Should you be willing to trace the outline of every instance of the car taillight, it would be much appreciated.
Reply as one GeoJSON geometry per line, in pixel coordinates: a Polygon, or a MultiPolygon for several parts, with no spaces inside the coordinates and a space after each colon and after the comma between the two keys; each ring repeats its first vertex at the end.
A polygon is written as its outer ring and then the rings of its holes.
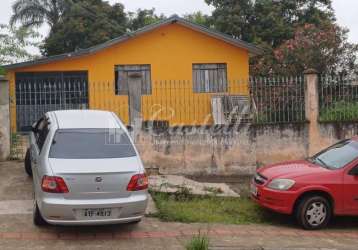
{"type": "Polygon", "coordinates": [[[54,176],[44,176],[42,180],[42,184],[41,186],[43,191],[49,193],[68,193],[69,191],[67,186],[63,178],[54,176]]]}
{"type": "Polygon", "coordinates": [[[137,174],[132,177],[127,187],[127,191],[135,191],[144,190],[148,188],[148,176],[147,178],[146,174],[137,174]]]}

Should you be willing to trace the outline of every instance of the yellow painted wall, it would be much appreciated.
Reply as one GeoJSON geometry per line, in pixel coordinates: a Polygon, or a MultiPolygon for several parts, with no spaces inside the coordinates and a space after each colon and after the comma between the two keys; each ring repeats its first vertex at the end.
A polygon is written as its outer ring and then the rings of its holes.
{"type": "MultiPolygon", "coordinates": [[[[126,96],[116,96],[114,91],[115,65],[130,64],[151,64],[152,87],[153,91],[152,96],[142,96],[142,102],[144,120],[148,120],[155,110],[156,104],[171,108],[161,113],[156,119],[170,120],[171,125],[183,124],[188,125],[197,125],[211,122],[211,119],[205,119],[207,115],[211,113],[210,94],[193,94],[192,89],[192,63],[227,63],[228,77],[229,81],[247,79],[249,74],[249,55],[247,50],[239,48],[201,33],[194,31],[179,24],[170,24],[98,52],[92,55],[18,69],[8,72],[8,76],[11,86],[11,96],[15,104],[15,72],[62,71],[77,71],[84,70],[88,71],[90,94],[90,109],[103,109],[115,111],[125,123],[128,123],[128,100],[126,96]],[[170,117],[170,109],[175,111],[174,117],[170,117]],[[181,81],[173,84],[172,80],[181,81]]],[[[248,94],[247,84],[234,84],[229,85],[230,93],[248,94]]],[[[16,131],[16,108],[13,104],[11,110],[12,129],[16,131]]]]}

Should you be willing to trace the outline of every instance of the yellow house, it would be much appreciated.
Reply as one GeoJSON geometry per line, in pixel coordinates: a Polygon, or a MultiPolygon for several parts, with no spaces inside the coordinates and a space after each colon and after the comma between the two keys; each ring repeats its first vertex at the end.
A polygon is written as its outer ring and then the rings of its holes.
{"type": "Polygon", "coordinates": [[[249,75],[249,57],[260,53],[260,49],[250,44],[185,20],[176,15],[168,19],[112,40],[100,45],[66,54],[43,58],[33,61],[4,66],[10,83],[11,109],[11,126],[13,131],[25,130],[45,112],[50,110],[86,108],[111,110],[117,113],[125,123],[130,124],[138,117],[143,121],[165,121],[170,125],[200,125],[213,123],[212,97],[221,94],[248,94],[247,86],[235,84],[235,80],[247,79],[249,75]]]}

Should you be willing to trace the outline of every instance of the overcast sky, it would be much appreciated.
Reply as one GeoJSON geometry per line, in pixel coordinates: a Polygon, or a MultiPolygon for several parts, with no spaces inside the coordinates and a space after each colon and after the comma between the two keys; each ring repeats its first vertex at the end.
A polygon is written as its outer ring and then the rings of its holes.
{"type": "MultiPolygon", "coordinates": [[[[127,11],[134,11],[139,8],[155,8],[158,14],[163,13],[168,16],[175,14],[183,15],[184,14],[196,11],[201,11],[208,14],[212,11],[211,7],[206,5],[205,0],[108,0],[112,3],[119,2],[123,3],[127,11]]],[[[333,4],[339,24],[350,29],[349,40],[358,44],[358,0],[333,0],[333,4]]],[[[11,6],[14,0],[1,0],[0,17],[0,23],[8,23],[12,11],[11,6]]],[[[42,28],[42,33],[46,34],[46,28],[42,28]]]]}

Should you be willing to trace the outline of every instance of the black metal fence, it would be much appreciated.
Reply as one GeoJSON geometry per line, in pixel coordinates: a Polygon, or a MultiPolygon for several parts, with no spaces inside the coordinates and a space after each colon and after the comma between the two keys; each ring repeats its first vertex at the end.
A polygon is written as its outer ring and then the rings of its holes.
{"type": "MultiPolygon", "coordinates": [[[[241,123],[271,124],[301,122],[305,122],[305,101],[304,77],[253,77],[242,80],[227,80],[227,87],[219,92],[196,92],[192,81],[150,81],[151,93],[139,93],[141,98],[128,98],[132,93],[116,93],[115,83],[105,82],[69,81],[44,81],[40,83],[31,81],[17,81],[16,86],[16,99],[12,108],[16,113],[16,123],[18,131],[24,131],[29,129],[32,123],[39,119],[46,112],[56,110],[81,109],[99,109],[112,111],[118,114],[125,123],[131,124],[131,99],[141,102],[132,106],[141,107],[140,110],[136,110],[145,124],[164,124],[168,126],[231,125],[241,123]]],[[[210,83],[205,81],[204,85],[210,83]]]]}
{"type": "Polygon", "coordinates": [[[358,121],[358,78],[354,77],[321,75],[319,78],[319,120],[322,122],[339,122],[354,121],[358,121]]]}
{"type": "Polygon", "coordinates": [[[16,111],[16,127],[21,131],[26,131],[30,129],[33,122],[39,119],[45,112],[56,110],[81,109],[85,109],[89,108],[89,93],[87,76],[87,72],[68,72],[64,73],[54,72],[44,72],[42,73],[16,73],[15,94],[15,100],[13,102],[16,106],[14,107],[16,111]]]}
{"type": "Polygon", "coordinates": [[[259,124],[266,123],[270,124],[281,123],[288,123],[305,122],[305,91],[304,76],[298,76],[296,77],[272,77],[268,78],[260,77],[252,77],[250,80],[250,84],[251,102],[253,107],[252,110],[254,111],[253,122],[259,124]]]}

